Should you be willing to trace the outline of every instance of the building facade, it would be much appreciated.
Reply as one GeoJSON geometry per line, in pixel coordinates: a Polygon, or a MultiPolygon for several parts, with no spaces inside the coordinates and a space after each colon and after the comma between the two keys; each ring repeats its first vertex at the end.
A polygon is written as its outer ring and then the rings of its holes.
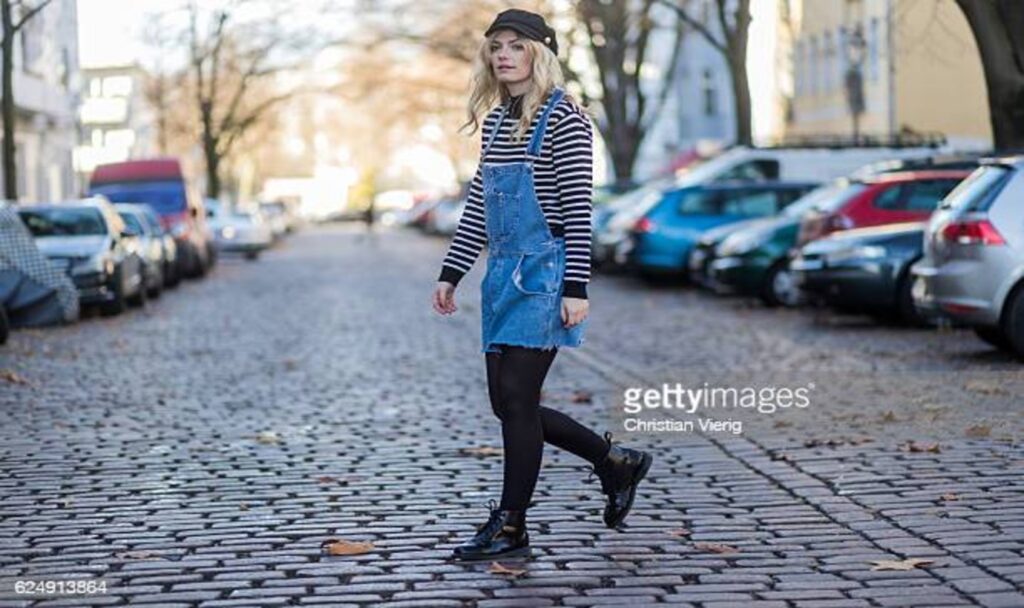
{"type": "Polygon", "coordinates": [[[54,0],[25,24],[19,32],[14,44],[12,84],[16,109],[15,135],[18,201],[29,202],[57,200],[75,196],[79,190],[72,164],[72,154],[77,138],[76,109],[78,105],[80,81],[77,43],[78,39],[76,5],[75,0],[54,0]]]}
{"type": "Polygon", "coordinates": [[[781,92],[780,102],[785,115],[780,134],[787,137],[842,136],[892,137],[898,135],[941,135],[954,147],[968,149],[990,148],[991,136],[985,84],[980,58],[971,31],[956,5],[950,0],[779,0],[779,53],[788,54],[780,63],[790,65],[793,73],[791,90],[781,92]]]}

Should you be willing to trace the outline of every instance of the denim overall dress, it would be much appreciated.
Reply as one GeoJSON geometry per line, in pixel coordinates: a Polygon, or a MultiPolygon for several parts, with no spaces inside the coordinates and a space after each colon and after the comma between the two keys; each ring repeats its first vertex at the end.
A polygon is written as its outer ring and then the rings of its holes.
{"type": "Polygon", "coordinates": [[[584,332],[588,318],[571,328],[565,328],[561,318],[561,302],[566,260],[565,236],[555,236],[548,225],[535,192],[533,163],[539,156],[549,116],[565,93],[557,87],[551,95],[526,149],[524,162],[488,163],[483,160],[499,132],[509,106],[504,107],[481,157],[481,166],[488,251],[487,269],[481,285],[482,352],[500,352],[499,344],[549,349],[560,346],[580,346],[584,341],[584,332]]]}

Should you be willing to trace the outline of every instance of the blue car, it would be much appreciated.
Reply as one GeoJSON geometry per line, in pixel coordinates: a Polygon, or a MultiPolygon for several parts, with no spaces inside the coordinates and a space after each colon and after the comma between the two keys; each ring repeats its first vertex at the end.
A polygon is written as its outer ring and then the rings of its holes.
{"type": "Polygon", "coordinates": [[[663,192],[659,201],[648,209],[634,224],[630,231],[627,259],[627,265],[646,278],[671,275],[687,276],[689,253],[705,231],[734,222],[774,215],[819,184],[806,182],[725,182],[670,189],[663,192]]]}

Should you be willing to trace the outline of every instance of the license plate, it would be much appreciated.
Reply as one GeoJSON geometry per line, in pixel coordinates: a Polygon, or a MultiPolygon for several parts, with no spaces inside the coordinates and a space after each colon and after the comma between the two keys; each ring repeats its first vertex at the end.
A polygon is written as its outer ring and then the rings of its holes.
{"type": "Polygon", "coordinates": [[[66,272],[70,269],[71,265],[71,260],[67,258],[50,258],[50,262],[59,270],[62,272],[66,272]]]}

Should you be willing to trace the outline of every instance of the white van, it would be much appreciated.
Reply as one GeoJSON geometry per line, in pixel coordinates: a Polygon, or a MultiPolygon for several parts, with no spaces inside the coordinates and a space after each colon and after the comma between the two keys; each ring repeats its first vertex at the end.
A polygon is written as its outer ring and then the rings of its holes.
{"type": "Polygon", "coordinates": [[[738,145],[694,167],[677,172],[675,185],[678,187],[725,181],[764,181],[768,180],[825,182],[835,178],[849,176],[859,169],[884,161],[928,158],[949,150],[929,146],[896,148],[882,147],[820,148],[751,148],[738,145]]]}

